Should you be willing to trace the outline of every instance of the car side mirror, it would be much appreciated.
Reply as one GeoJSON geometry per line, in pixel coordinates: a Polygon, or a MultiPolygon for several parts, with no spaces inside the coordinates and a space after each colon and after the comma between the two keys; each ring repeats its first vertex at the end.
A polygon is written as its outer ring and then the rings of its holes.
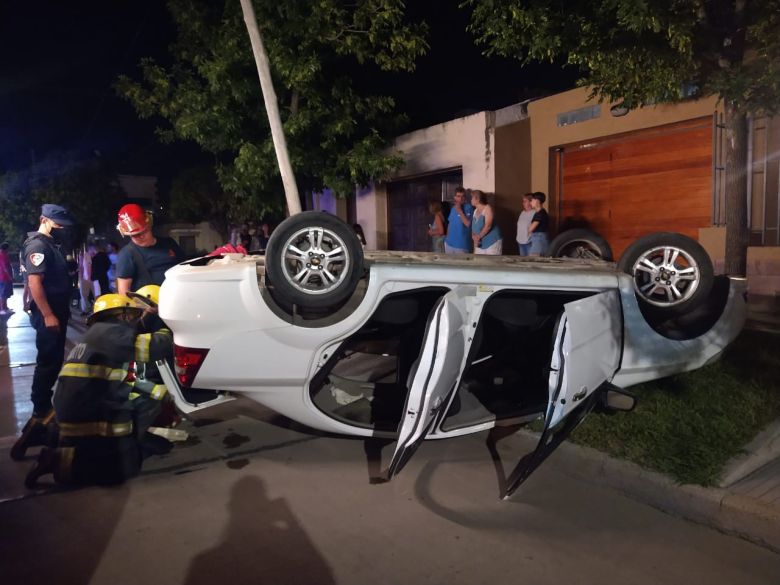
{"type": "Polygon", "coordinates": [[[605,384],[601,393],[601,399],[598,404],[597,411],[607,414],[613,414],[617,412],[629,412],[635,408],[637,400],[634,394],[626,390],[610,384],[605,384]]]}

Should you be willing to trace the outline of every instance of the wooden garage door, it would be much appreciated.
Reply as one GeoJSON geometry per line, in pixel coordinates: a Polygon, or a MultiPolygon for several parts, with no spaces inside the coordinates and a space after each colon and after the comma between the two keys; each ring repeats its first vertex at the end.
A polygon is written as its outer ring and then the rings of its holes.
{"type": "Polygon", "coordinates": [[[638,237],[657,231],[674,231],[698,239],[698,228],[711,225],[712,120],[708,117],[563,148],[558,151],[558,223],[560,227],[587,224],[605,237],[611,245],[616,258],[638,237]]]}

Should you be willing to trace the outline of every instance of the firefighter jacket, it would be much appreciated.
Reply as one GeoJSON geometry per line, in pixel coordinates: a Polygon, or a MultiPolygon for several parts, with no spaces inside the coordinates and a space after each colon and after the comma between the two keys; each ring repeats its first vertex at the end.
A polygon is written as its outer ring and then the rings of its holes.
{"type": "Polygon", "coordinates": [[[140,363],[165,359],[172,354],[172,337],[169,330],[161,329],[154,333],[138,334],[133,326],[123,322],[97,322],[88,329],[80,343],[76,345],[70,353],[60,373],[53,400],[61,437],[119,437],[133,434],[133,399],[143,395],[159,400],[166,394],[165,385],[140,380],[129,379],[129,367],[132,362],[140,363]]]}

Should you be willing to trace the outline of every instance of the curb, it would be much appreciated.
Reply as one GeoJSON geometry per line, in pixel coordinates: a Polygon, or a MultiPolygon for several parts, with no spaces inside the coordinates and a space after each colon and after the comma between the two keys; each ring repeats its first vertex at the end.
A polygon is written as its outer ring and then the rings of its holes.
{"type": "Polygon", "coordinates": [[[762,431],[747,445],[743,449],[743,454],[733,458],[727,463],[721,476],[720,487],[727,488],[733,485],[765,465],[780,457],[780,419],[777,419],[762,431]]]}
{"type": "MultiPolygon", "coordinates": [[[[633,499],[670,514],[701,524],[754,543],[780,554],[780,508],[721,488],[707,488],[695,485],[681,485],[663,474],[645,469],[634,463],[614,458],[592,448],[565,442],[556,449],[560,455],[554,458],[562,473],[591,484],[605,485],[633,499]]],[[[538,440],[538,434],[527,431],[519,431],[524,434],[538,440]]]]}

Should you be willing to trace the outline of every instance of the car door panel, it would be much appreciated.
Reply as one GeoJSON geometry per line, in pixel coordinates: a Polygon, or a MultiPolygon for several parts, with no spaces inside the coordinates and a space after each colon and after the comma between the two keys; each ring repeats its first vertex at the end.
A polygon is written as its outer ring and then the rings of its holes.
{"type": "Polygon", "coordinates": [[[524,457],[508,476],[504,498],[509,497],[569,435],[594,408],[600,398],[599,393],[612,378],[619,367],[622,347],[622,318],[618,291],[608,291],[563,305],[564,310],[558,319],[553,340],[548,387],[549,401],[545,416],[545,425],[535,450],[524,457]]]}
{"type": "Polygon", "coordinates": [[[441,409],[447,404],[447,399],[456,386],[461,374],[471,338],[468,334],[469,312],[467,299],[473,295],[472,287],[459,287],[443,296],[434,307],[418,361],[410,374],[409,391],[404,410],[404,417],[399,428],[398,442],[388,470],[388,477],[395,475],[406,463],[433,426],[441,409]]]}

